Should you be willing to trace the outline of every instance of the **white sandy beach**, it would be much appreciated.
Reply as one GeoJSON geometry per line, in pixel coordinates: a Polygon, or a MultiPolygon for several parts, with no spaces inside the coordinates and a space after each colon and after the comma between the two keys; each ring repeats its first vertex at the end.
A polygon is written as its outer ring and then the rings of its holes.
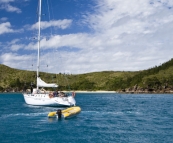
{"type": "MultiPolygon", "coordinates": [[[[73,92],[80,93],[117,93],[119,92],[113,91],[75,91],[73,92]]],[[[65,92],[70,92],[68,91],[62,91],[65,92]]]]}

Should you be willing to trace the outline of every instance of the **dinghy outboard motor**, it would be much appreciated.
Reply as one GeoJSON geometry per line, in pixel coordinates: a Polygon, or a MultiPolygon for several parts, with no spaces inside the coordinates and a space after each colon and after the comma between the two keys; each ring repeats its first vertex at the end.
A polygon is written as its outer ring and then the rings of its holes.
{"type": "Polygon", "coordinates": [[[60,109],[58,109],[56,113],[57,114],[59,119],[61,118],[62,113],[60,109]]]}

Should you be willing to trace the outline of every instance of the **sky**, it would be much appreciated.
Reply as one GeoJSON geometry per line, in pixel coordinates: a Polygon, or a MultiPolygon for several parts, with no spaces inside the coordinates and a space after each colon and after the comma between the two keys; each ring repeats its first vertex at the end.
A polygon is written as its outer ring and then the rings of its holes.
{"type": "MultiPolygon", "coordinates": [[[[41,30],[40,51],[40,62],[39,71],[54,73],[79,74],[94,72],[109,71],[134,71],[145,70],[162,64],[173,58],[173,0],[42,0],[41,30]]],[[[3,64],[13,68],[25,70],[37,70],[38,34],[38,0],[0,0],[0,64],[3,64]]]]}

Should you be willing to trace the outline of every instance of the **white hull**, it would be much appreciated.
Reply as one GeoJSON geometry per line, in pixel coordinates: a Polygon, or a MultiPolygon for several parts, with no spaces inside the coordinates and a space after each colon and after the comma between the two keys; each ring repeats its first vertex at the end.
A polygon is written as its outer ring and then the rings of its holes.
{"type": "Polygon", "coordinates": [[[73,96],[63,97],[55,97],[51,98],[50,99],[49,94],[29,94],[25,93],[23,94],[25,102],[30,105],[45,106],[75,106],[76,102],[73,96]]]}

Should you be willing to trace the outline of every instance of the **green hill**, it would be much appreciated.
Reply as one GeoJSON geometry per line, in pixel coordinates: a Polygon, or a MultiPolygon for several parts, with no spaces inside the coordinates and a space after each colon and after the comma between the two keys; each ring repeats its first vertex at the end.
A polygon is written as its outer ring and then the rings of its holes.
{"type": "MultiPolygon", "coordinates": [[[[116,91],[130,92],[137,91],[154,91],[159,92],[167,89],[172,90],[173,80],[173,59],[171,59],[171,60],[157,67],[157,66],[147,70],[138,71],[134,72],[126,71],[107,71],[88,73],[85,74],[71,75],[59,73],[60,74],[52,74],[48,73],[40,72],[40,77],[45,81],[48,83],[52,83],[53,82],[58,84],[60,90],[84,90],[93,91],[97,90],[116,91]]],[[[4,65],[0,65],[0,91],[4,91],[5,90],[9,91],[13,90],[20,91],[25,87],[29,88],[32,81],[35,85],[36,71],[27,71],[15,69],[8,67],[4,65]]]]}

